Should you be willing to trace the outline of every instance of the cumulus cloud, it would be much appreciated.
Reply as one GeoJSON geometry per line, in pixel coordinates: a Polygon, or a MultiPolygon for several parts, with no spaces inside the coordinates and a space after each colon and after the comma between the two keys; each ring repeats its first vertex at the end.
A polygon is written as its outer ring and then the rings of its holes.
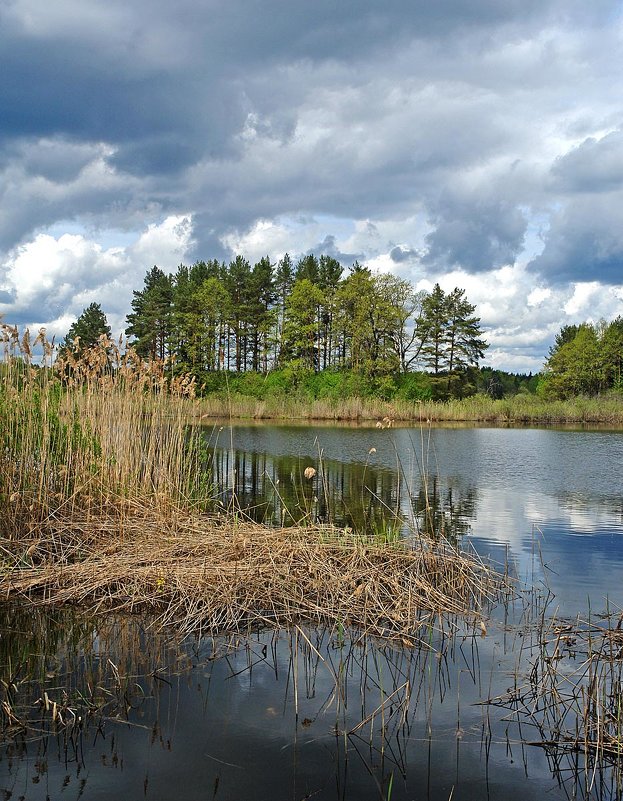
{"type": "Polygon", "coordinates": [[[483,295],[483,313],[496,326],[490,293],[478,292],[479,284],[493,279],[500,296],[522,297],[518,305],[504,307],[520,331],[542,330],[526,319],[558,302],[557,320],[568,318],[565,306],[576,285],[590,281],[618,288],[622,264],[623,137],[619,102],[612,90],[621,72],[621,10],[616,0],[470,0],[440,0],[436,3],[293,0],[286,8],[277,1],[197,4],[194,0],[125,2],[14,0],[0,5],[0,261],[1,309],[24,319],[65,319],[91,291],[116,294],[122,268],[152,257],[138,252],[147,233],[178,243],[186,258],[227,258],[240,251],[252,259],[323,250],[347,264],[356,259],[424,283],[459,275],[473,297],[483,295]],[[54,278],[48,301],[37,293],[22,265],[36,256],[54,278]],[[164,231],[163,221],[190,217],[193,225],[182,232],[164,231]]]}
{"type": "Polygon", "coordinates": [[[170,217],[158,225],[152,224],[124,248],[116,247],[105,249],[97,242],[82,235],[66,234],[56,237],[49,234],[39,234],[31,241],[16,248],[0,267],[0,314],[9,323],[32,328],[46,325],[51,335],[64,336],[69,326],[91,302],[100,303],[115,334],[123,331],[133,289],[141,289],[145,273],[156,263],[170,272],[186,257],[192,245],[192,224],[188,217],[170,217]]]}

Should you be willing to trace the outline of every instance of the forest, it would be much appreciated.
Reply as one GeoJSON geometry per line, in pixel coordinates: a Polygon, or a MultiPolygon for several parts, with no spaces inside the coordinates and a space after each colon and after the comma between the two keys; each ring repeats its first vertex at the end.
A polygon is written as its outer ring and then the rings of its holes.
{"type": "MultiPolygon", "coordinates": [[[[374,273],[356,262],[346,271],[334,257],[306,255],[294,263],[287,254],[274,265],[267,256],[253,265],[240,254],[228,264],[214,260],[179,266],[176,272],[168,274],[156,266],[147,271],[142,289],[134,290],[126,331],[139,357],[167,360],[172,375],[190,374],[202,395],[225,390],[257,398],[300,391],[310,398],[359,396],[411,400],[441,400],[466,397],[478,393],[497,399],[522,393],[539,394],[544,400],[599,395],[623,388],[621,373],[623,354],[623,319],[563,326],[555,338],[542,372],[534,376],[510,373],[479,365],[488,347],[474,306],[459,287],[445,293],[437,283],[430,292],[416,291],[409,281],[388,273],[374,273]]],[[[100,305],[93,302],[70,328],[63,347],[87,347],[110,329],[100,305]]]]}
{"type": "MultiPolygon", "coordinates": [[[[472,375],[487,347],[475,309],[459,287],[445,293],[437,283],[431,292],[415,291],[410,282],[390,274],[375,274],[356,262],[347,271],[331,256],[305,255],[295,264],[287,254],[275,265],[266,256],[254,265],[240,255],[227,264],[214,260],[179,266],[175,273],[167,274],[155,265],[145,276],[143,288],[134,291],[126,332],[138,354],[145,358],[170,359],[174,373],[191,373],[206,391],[222,388],[223,375],[245,377],[247,387],[252,387],[254,377],[278,374],[281,382],[291,386],[320,380],[313,376],[331,374],[330,384],[338,373],[349,385],[344,392],[392,394],[400,385],[408,385],[409,394],[460,397],[478,390],[472,375]]],[[[87,345],[109,328],[98,304],[92,304],[69,330],[64,346],[87,345]]]]}

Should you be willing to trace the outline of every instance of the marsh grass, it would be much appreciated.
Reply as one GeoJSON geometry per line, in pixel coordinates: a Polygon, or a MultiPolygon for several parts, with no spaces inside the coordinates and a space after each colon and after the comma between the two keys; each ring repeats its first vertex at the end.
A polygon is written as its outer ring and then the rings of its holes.
{"type": "Polygon", "coordinates": [[[607,612],[600,616],[570,620],[547,616],[545,604],[535,608],[536,616],[527,630],[518,655],[514,686],[488,703],[508,711],[505,720],[517,725],[523,744],[544,749],[552,773],[572,798],[621,798],[623,794],[623,614],[607,612]]]}
{"type": "Polygon", "coordinates": [[[195,391],[191,380],[166,378],[167,364],[141,361],[130,347],[121,352],[118,345],[102,337],[97,346],[79,354],[65,353],[51,366],[51,346],[42,331],[35,341],[6,325],[0,325],[0,331],[4,344],[4,358],[0,363],[0,502],[5,510],[0,523],[0,533],[11,541],[53,517],[70,518],[74,513],[98,515],[112,506],[121,516],[127,501],[149,498],[152,505],[191,504],[205,502],[209,488],[205,486],[201,438],[189,425],[189,403],[195,391]],[[33,350],[38,343],[43,350],[42,364],[33,365],[33,350]]]}
{"type": "Polygon", "coordinates": [[[563,400],[544,399],[530,393],[520,393],[514,396],[499,400],[480,394],[468,398],[443,401],[410,401],[397,399],[388,402],[380,398],[313,399],[280,396],[268,397],[261,400],[238,394],[228,397],[217,394],[204,396],[199,402],[204,417],[230,419],[310,420],[376,422],[388,417],[398,422],[419,423],[439,422],[513,424],[600,424],[623,425],[623,397],[620,392],[598,397],[580,397],[563,400]]]}
{"type": "Polygon", "coordinates": [[[27,560],[5,568],[2,585],[6,598],[37,606],[79,605],[89,609],[152,613],[158,626],[174,625],[178,631],[211,634],[245,630],[249,627],[288,627],[302,622],[330,624],[337,621],[380,637],[416,644],[422,628],[438,623],[438,615],[466,615],[475,621],[503,588],[497,575],[487,566],[440,542],[413,547],[403,542],[358,535],[349,530],[309,526],[274,529],[246,521],[177,512],[167,519],[145,506],[126,510],[122,533],[115,517],[49,521],[45,529],[31,536],[27,560]]]}
{"type": "Polygon", "coordinates": [[[37,611],[4,605],[0,610],[0,741],[27,744],[56,736],[66,761],[83,762],[84,737],[102,734],[104,722],[115,721],[128,722],[157,691],[163,674],[189,669],[192,661],[188,650],[182,651],[179,642],[154,632],[147,634],[144,621],[111,615],[94,620],[69,609],[37,611]]]}
{"type": "Polygon", "coordinates": [[[358,533],[329,526],[310,525],[275,529],[248,522],[241,514],[216,514],[201,428],[190,424],[197,419],[192,379],[172,377],[167,362],[143,362],[136,353],[102,337],[96,347],[77,353],[62,353],[51,366],[50,348],[42,331],[38,339],[44,353],[42,365],[34,366],[30,338],[4,325],[5,354],[0,389],[0,408],[4,421],[0,459],[0,501],[7,510],[0,525],[0,589],[6,599],[49,606],[72,604],[91,609],[154,613],[159,625],[214,634],[254,626],[290,626],[302,621],[321,622],[346,621],[376,635],[414,641],[421,626],[446,613],[476,617],[501,588],[493,570],[442,541],[400,542],[393,531],[358,533]]]}
{"type": "MultiPolygon", "coordinates": [[[[332,759],[338,786],[348,787],[350,774],[367,773],[380,798],[390,798],[392,782],[407,778],[409,742],[422,730],[421,717],[431,718],[439,687],[450,688],[456,637],[434,636],[435,650],[407,648],[400,643],[389,645],[338,627],[294,627],[290,630],[255,631],[215,638],[163,637],[147,618],[116,616],[88,620],[67,610],[57,613],[39,610],[34,614],[0,608],[0,676],[10,678],[10,664],[22,663],[9,697],[1,686],[0,735],[5,774],[13,776],[17,786],[24,771],[51,789],[75,780],[78,795],[85,776],[97,775],[98,764],[122,768],[140,780],[141,763],[132,747],[126,750],[127,736],[116,737],[119,726],[135,730],[138,739],[169,751],[185,750],[185,736],[198,736],[195,712],[191,730],[185,729],[183,695],[193,694],[193,708],[202,708],[206,721],[219,720],[213,678],[206,683],[203,677],[215,673],[227,686],[232,678],[260,691],[279,676],[283,718],[291,723],[294,740],[322,741],[325,755],[332,759]],[[171,713],[176,720],[171,732],[171,713]]],[[[253,704],[246,704],[232,713],[230,735],[239,728],[265,726],[265,715],[253,711],[253,704]]],[[[280,749],[277,765],[282,770],[292,751],[280,749]]],[[[240,753],[234,762],[244,764],[240,753]]],[[[208,756],[210,738],[205,735],[208,756]]],[[[271,716],[280,714],[270,706],[271,716]]]]}

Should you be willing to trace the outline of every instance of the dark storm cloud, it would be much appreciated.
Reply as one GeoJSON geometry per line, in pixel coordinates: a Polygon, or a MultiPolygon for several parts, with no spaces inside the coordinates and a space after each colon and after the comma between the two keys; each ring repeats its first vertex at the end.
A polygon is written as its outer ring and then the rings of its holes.
{"type": "Polygon", "coordinates": [[[574,193],[601,193],[616,189],[623,190],[623,131],[617,130],[598,140],[590,137],[572,151],[556,160],[552,168],[552,181],[554,189],[574,193]]]}
{"type": "Polygon", "coordinates": [[[513,263],[523,246],[527,222],[521,210],[499,198],[484,200],[476,196],[448,196],[440,198],[436,213],[431,219],[435,230],[426,237],[428,250],[421,260],[425,264],[448,269],[460,267],[469,272],[483,272],[513,263]]]}
{"type": "MultiPolygon", "coordinates": [[[[586,76],[584,119],[611,114],[611,83],[606,84],[595,115],[591,104],[599,86],[603,44],[619,5],[612,0],[441,0],[435,3],[410,0],[321,0],[209,2],[54,0],[0,0],[0,247],[6,249],[59,220],[76,220],[94,227],[140,227],[166,214],[193,214],[195,257],[228,257],[222,238],[231,231],[248,231],[257,220],[307,213],[351,219],[405,220],[417,214],[431,225],[422,261],[431,272],[458,267],[474,273],[515,262],[524,245],[528,210],[560,202],[541,257],[531,267],[553,277],[576,274],[564,237],[574,235],[582,254],[611,277],[619,253],[615,236],[590,212],[580,226],[576,194],[612,192],[623,172],[620,133],[598,140],[593,137],[549,168],[556,154],[541,157],[540,118],[557,120],[576,104],[559,90],[570,85],[577,92],[586,76]]],[[[342,253],[334,238],[317,246],[347,263],[366,253],[342,253]]],[[[395,246],[390,256],[397,265],[417,254],[395,246]]],[[[393,241],[419,241],[407,232],[393,241]]]]}
{"type": "Polygon", "coordinates": [[[551,214],[549,224],[543,235],[544,251],[530,263],[531,270],[541,274],[553,283],[599,280],[606,284],[623,284],[623,132],[616,130],[598,139],[590,137],[558,159],[552,167],[549,186],[552,192],[557,194],[557,209],[551,214]]]}
{"type": "Polygon", "coordinates": [[[544,236],[545,244],[544,251],[529,264],[530,269],[544,277],[552,284],[563,284],[568,282],[599,281],[605,284],[623,285],[623,191],[602,196],[587,196],[574,199],[552,218],[549,229],[544,236]]]}
{"type": "Polygon", "coordinates": [[[47,180],[57,183],[65,183],[75,180],[83,168],[87,166],[93,156],[92,148],[88,146],[61,139],[52,139],[42,142],[33,141],[23,138],[18,141],[14,139],[0,146],[0,170],[6,169],[12,164],[20,164],[26,176],[39,176],[47,180]]]}
{"type": "Polygon", "coordinates": [[[199,159],[201,152],[200,147],[185,144],[183,140],[168,135],[154,139],[147,137],[141,141],[122,145],[118,150],[108,161],[115,168],[132,175],[139,176],[146,174],[167,176],[191,165],[199,159]]]}

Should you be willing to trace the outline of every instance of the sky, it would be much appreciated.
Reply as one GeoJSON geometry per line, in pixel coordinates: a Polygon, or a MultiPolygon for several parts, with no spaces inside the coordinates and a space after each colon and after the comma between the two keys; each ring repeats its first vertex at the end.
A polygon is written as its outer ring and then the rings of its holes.
{"type": "Polygon", "coordinates": [[[115,334],[123,332],[132,296],[154,263],[167,272],[200,259],[230,259],[239,252],[250,260],[327,253],[348,266],[356,259],[373,269],[409,279],[417,289],[462,287],[477,310],[489,346],[485,364],[513,371],[538,372],[561,325],[612,318],[623,313],[623,19],[621,2],[601,0],[176,0],[0,0],[0,313],[4,321],[62,337],[86,305],[100,303],[115,334]]]}

